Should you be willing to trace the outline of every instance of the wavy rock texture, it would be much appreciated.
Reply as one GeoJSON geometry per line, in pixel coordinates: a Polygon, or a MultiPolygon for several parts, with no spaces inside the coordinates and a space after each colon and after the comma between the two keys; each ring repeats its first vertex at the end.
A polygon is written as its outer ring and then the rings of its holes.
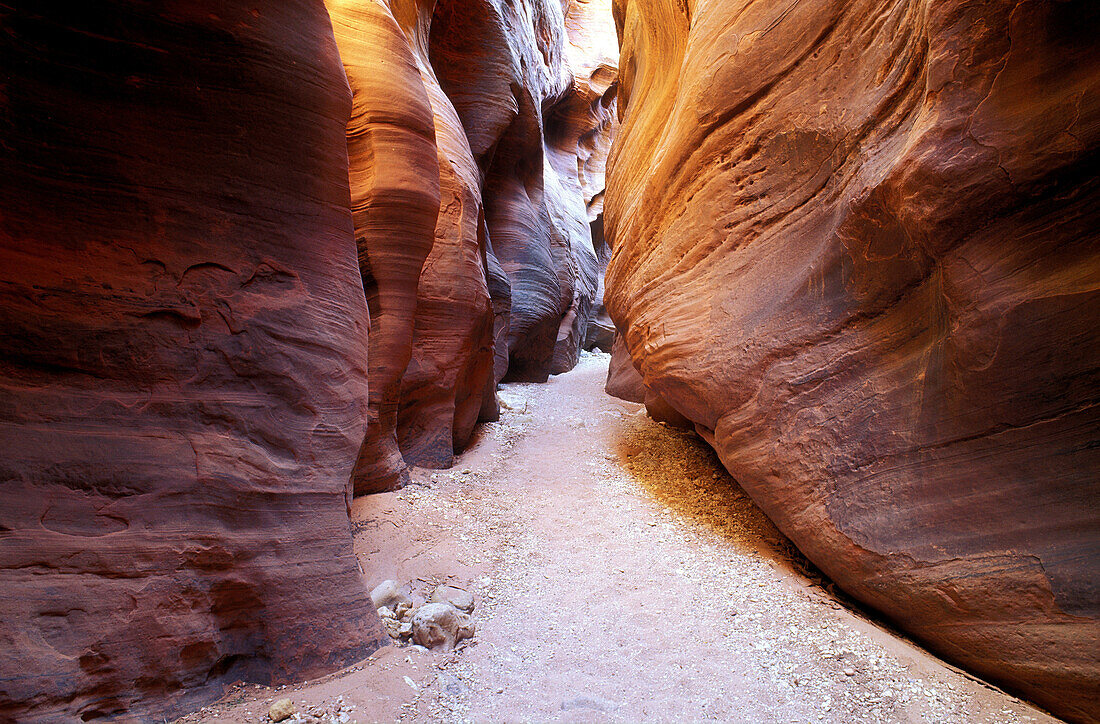
{"type": "Polygon", "coordinates": [[[606,164],[612,137],[617,128],[616,96],[618,51],[610,0],[573,0],[565,10],[566,45],[565,56],[572,79],[572,90],[552,108],[546,120],[547,157],[565,193],[563,198],[575,205],[562,223],[569,228],[572,263],[579,272],[571,307],[559,326],[551,368],[552,373],[566,372],[577,364],[580,349],[603,341],[608,346],[613,339],[613,328],[603,306],[603,277],[609,255],[602,236],[602,209],[606,164]],[[584,212],[575,204],[578,199],[584,203],[584,212]],[[595,340],[587,346],[590,331],[595,340]]]}
{"type": "Polygon", "coordinates": [[[1025,694],[1065,717],[1100,719],[1100,594],[1100,502],[1098,497],[1100,402],[1100,246],[1097,242],[1100,54],[1096,53],[1097,8],[1086,2],[853,1],[688,3],[618,0],[623,124],[612,155],[606,205],[606,230],[615,250],[608,272],[608,306],[647,385],[694,422],[748,492],[795,543],[845,589],[951,659],[1025,694]]]}
{"type": "Polygon", "coordinates": [[[433,110],[418,67],[418,58],[402,29],[387,6],[375,0],[328,0],[333,29],[352,92],[352,114],[346,129],[352,204],[361,273],[371,316],[370,345],[370,421],[355,470],[354,487],[357,495],[399,487],[408,477],[398,444],[397,429],[403,375],[412,358],[418,284],[424,264],[432,250],[441,195],[433,110]]]}
{"type": "Polygon", "coordinates": [[[593,309],[584,334],[583,348],[610,352],[615,338],[615,329],[603,303],[605,270],[611,254],[603,231],[603,206],[606,166],[612,141],[618,130],[617,105],[618,47],[610,0],[573,0],[566,11],[565,22],[568,39],[566,54],[573,76],[574,93],[559,114],[559,118],[571,118],[574,131],[570,136],[577,160],[577,176],[586,204],[586,213],[596,265],[597,288],[593,300],[593,309]]]}
{"type": "MultiPolygon", "coordinates": [[[[455,106],[481,174],[490,266],[497,261],[509,284],[507,324],[497,326],[496,375],[519,380],[545,380],[551,371],[565,371],[575,360],[589,319],[597,289],[597,268],[577,166],[579,156],[590,152],[577,144],[588,128],[575,129],[563,108],[573,98],[573,77],[565,58],[566,31],[562,3],[545,0],[505,3],[500,0],[442,1],[435,6],[430,45],[431,61],[442,87],[455,106]]],[[[501,288],[503,279],[497,278],[489,287],[501,288]]]]}
{"type": "Polygon", "coordinates": [[[450,467],[455,451],[464,448],[479,418],[484,397],[488,396],[495,410],[493,334],[494,318],[486,272],[487,235],[483,218],[479,172],[457,113],[438,83],[430,63],[428,45],[434,0],[401,3],[392,2],[399,18],[407,18],[405,31],[416,54],[419,73],[433,109],[441,192],[433,246],[419,280],[412,359],[402,379],[399,430],[399,444],[406,463],[427,467],[450,467]]]}
{"type": "Polygon", "coordinates": [[[573,367],[594,312],[601,269],[592,245],[590,225],[600,212],[606,158],[615,126],[614,102],[617,52],[609,0],[571,3],[564,14],[560,3],[436,2],[431,0],[330,0],[329,7],[354,98],[348,136],[353,204],[364,281],[371,310],[371,423],[355,473],[357,494],[397,488],[407,476],[405,464],[445,468],[469,438],[478,419],[496,419],[495,384],[512,369],[514,376],[536,379],[573,367]]]}
{"type": "Polygon", "coordinates": [[[220,0],[147,9],[121,0],[85,8],[2,10],[0,49],[6,76],[0,110],[0,386],[0,719],[60,721],[96,718],[124,712],[149,721],[215,696],[232,680],[277,682],[330,670],[368,654],[384,639],[352,553],[347,512],[350,473],[365,427],[367,310],[355,258],[344,135],[350,100],[326,13],[319,2],[248,3],[220,0]]]}

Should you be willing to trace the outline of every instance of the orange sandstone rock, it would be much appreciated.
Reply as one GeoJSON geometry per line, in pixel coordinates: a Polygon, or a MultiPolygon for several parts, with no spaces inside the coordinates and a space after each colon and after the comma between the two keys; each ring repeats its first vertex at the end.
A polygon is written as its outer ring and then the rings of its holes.
{"type": "Polygon", "coordinates": [[[534,2],[521,8],[487,1],[473,5],[427,0],[331,0],[329,6],[353,93],[355,110],[348,131],[352,194],[363,276],[372,315],[371,422],[356,471],[355,491],[365,493],[397,487],[406,479],[405,464],[445,467],[469,437],[477,420],[496,417],[495,384],[508,373],[536,378],[573,367],[594,313],[600,269],[592,244],[590,222],[596,218],[603,187],[603,167],[614,125],[615,52],[608,2],[576,3],[567,8],[576,44],[569,44],[572,66],[566,63],[565,15],[558,3],[534,2]]]}
{"type": "Polygon", "coordinates": [[[373,0],[327,0],[333,29],[352,92],[352,114],[347,126],[347,149],[350,167],[352,207],[363,284],[370,309],[370,421],[355,470],[355,493],[362,494],[399,487],[408,477],[397,439],[398,414],[401,402],[401,380],[412,357],[418,285],[424,263],[432,249],[441,196],[433,108],[421,78],[417,55],[387,4],[373,0]]]}
{"type": "Polygon", "coordinates": [[[619,100],[623,123],[611,159],[604,223],[614,250],[607,277],[607,304],[647,385],[695,423],[750,495],[797,545],[843,587],[948,658],[1026,695],[1067,718],[1100,719],[1099,535],[1100,325],[1097,152],[1100,147],[1100,54],[1096,49],[1097,9],[1086,2],[828,1],[794,3],[730,2],[688,6],[651,0],[617,0],[616,18],[622,39],[619,100]]]}

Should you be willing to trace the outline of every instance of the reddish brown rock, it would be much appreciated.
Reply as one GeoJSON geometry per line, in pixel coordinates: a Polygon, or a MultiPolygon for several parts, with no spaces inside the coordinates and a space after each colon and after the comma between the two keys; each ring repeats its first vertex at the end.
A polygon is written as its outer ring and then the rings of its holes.
{"type": "Polygon", "coordinates": [[[610,256],[603,229],[603,203],[605,184],[605,169],[612,141],[618,129],[617,106],[618,47],[610,0],[572,0],[566,10],[565,22],[568,39],[565,51],[573,77],[573,93],[563,105],[567,111],[558,115],[571,118],[570,144],[566,147],[576,159],[578,183],[584,198],[593,254],[596,260],[597,285],[582,345],[586,350],[598,348],[610,353],[616,335],[614,327],[604,305],[604,275],[610,256]]]}
{"type": "Polygon", "coordinates": [[[427,467],[450,467],[454,452],[463,448],[472,433],[487,393],[495,403],[493,338],[494,316],[486,275],[487,233],[483,221],[479,172],[457,113],[440,87],[429,61],[427,45],[416,40],[429,37],[434,0],[401,3],[392,0],[399,17],[407,18],[406,36],[417,55],[418,70],[433,109],[441,194],[432,249],[419,280],[412,358],[402,378],[398,436],[401,450],[406,463],[427,467]]]}
{"type": "Polygon", "coordinates": [[[633,364],[621,336],[616,336],[612,349],[605,389],[609,395],[631,402],[640,403],[645,402],[646,390],[641,376],[633,364]]]}
{"type": "Polygon", "coordinates": [[[617,52],[610,0],[574,0],[565,9],[565,27],[568,41],[565,45],[566,62],[572,79],[570,91],[546,113],[546,155],[561,188],[563,201],[571,201],[570,212],[557,223],[569,231],[571,266],[577,270],[572,304],[559,325],[550,372],[559,374],[575,367],[592,324],[599,324],[597,316],[602,310],[602,279],[607,259],[600,260],[594,247],[592,224],[601,212],[604,186],[604,169],[616,118],[615,103],[617,71],[617,52]]]}
{"type": "Polygon", "coordinates": [[[347,510],[349,477],[365,426],[367,314],[352,237],[344,132],[350,97],[321,2],[245,3],[223,0],[149,8],[124,1],[53,11],[46,5],[2,11],[4,84],[0,110],[0,477],[0,719],[70,721],[119,714],[150,721],[214,697],[233,680],[277,683],[330,670],[368,654],[383,638],[352,553],[347,510]]]}
{"type": "Polygon", "coordinates": [[[508,353],[498,348],[496,370],[519,380],[544,380],[551,371],[564,371],[574,361],[590,317],[597,287],[595,255],[592,251],[585,201],[578,178],[577,138],[585,132],[570,125],[565,109],[571,96],[573,77],[565,58],[565,23],[561,3],[536,0],[514,4],[491,0],[468,3],[443,0],[436,5],[431,34],[431,61],[440,83],[458,113],[483,179],[483,197],[489,247],[509,281],[508,323],[497,327],[508,353]]]}
{"type": "MultiPolygon", "coordinates": [[[[398,488],[408,477],[396,437],[403,376],[412,356],[418,284],[423,266],[432,249],[440,203],[440,180],[432,105],[422,81],[417,56],[387,4],[371,0],[327,0],[336,39],[352,92],[352,114],[347,126],[347,145],[351,176],[352,207],[361,273],[371,316],[370,351],[370,421],[355,470],[355,493],[360,494],[398,488]]],[[[406,16],[416,17],[416,6],[407,2],[406,16]]]]}
{"type": "Polygon", "coordinates": [[[615,8],[622,39],[621,93],[624,121],[612,157],[604,219],[615,251],[608,272],[608,306],[647,385],[695,423],[748,492],[797,545],[844,588],[949,658],[1079,721],[1100,719],[1100,594],[1100,502],[1095,482],[1100,471],[1100,326],[1097,157],[1100,146],[1100,54],[1096,50],[1097,8],[1086,2],[892,2],[714,3],[687,11],[672,2],[621,0],[615,8]]]}
{"type": "Polygon", "coordinates": [[[608,2],[569,6],[577,78],[565,61],[565,22],[560,4],[537,2],[519,8],[486,1],[470,6],[431,0],[331,0],[330,5],[356,108],[348,129],[352,192],[361,264],[372,315],[371,409],[374,414],[356,472],[356,492],[364,493],[398,487],[407,476],[405,464],[445,467],[468,439],[477,420],[496,418],[495,384],[513,367],[516,375],[539,377],[574,365],[598,294],[598,266],[591,242],[589,207],[602,192],[604,160],[613,126],[614,62],[609,20],[598,34],[587,27],[608,2]],[[428,169],[430,151],[438,170],[428,169]]]}

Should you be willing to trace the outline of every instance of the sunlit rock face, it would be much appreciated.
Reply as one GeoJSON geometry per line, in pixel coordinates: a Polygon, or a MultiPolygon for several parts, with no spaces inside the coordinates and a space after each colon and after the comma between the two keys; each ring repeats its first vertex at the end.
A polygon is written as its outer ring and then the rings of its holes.
{"type": "Polygon", "coordinates": [[[486,272],[487,236],[484,229],[479,172],[455,109],[440,87],[429,61],[428,46],[434,0],[404,3],[393,0],[393,7],[416,54],[418,70],[433,112],[441,197],[434,229],[434,243],[419,280],[412,359],[402,378],[398,436],[405,462],[426,467],[450,467],[455,450],[461,450],[472,433],[486,396],[495,408],[495,389],[493,385],[493,312],[486,272]]]}
{"type": "Polygon", "coordinates": [[[0,720],[86,721],[123,712],[142,720],[159,720],[191,704],[215,698],[232,681],[280,682],[329,670],[368,655],[383,638],[350,546],[347,486],[366,423],[368,317],[352,234],[345,135],[350,97],[327,16],[320,2],[247,3],[223,0],[148,7],[119,1],[53,11],[44,5],[4,13],[1,47],[5,77],[0,109],[0,481],[0,720]]]}
{"type": "Polygon", "coordinates": [[[333,29],[352,92],[352,113],[347,128],[347,151],[350,168],[351,200],[362,280],[370,310],[370,421],[355,470],[354,485],[356,494],[396,488],[408,478],[396,437],[402,378],[412,356],[418,284],[425,261],[432,250],[441,198],[433,110],[418,67],[418,58],[405,32],[386,5],[374,0],[327,0],[333,29]]]}
{"type": "Polygon", "coordinates": [[[393,0],[389,5],[368,0],[329,0],[334,30],[353,93],[353,114],[347,130],[352,196],[364,284],[371,307],[371,422],[354,476],[357,494],[396,488],[407,478],[406,463],[436,467],[450,465],[455,448],[461,448],[473,430],[486,394],[492,394],[493,316],[485,270],[486,238],[482,228],[480,178],[457,114],[437,83],[427,55],[432,3],[393,0]]]}
{"type": "Polygon", "coordinates": [[[478,419],[496,419],[495,385],[506,375],[536,380],[573,367],[599,300],[601,268],[592,244],[591,225],[601,211],[605,163],[615,125],[614,105],[617,49],[609,0],[586,3],[535,2],[524,5],[423,0],[329,0],[334,29],[353,94],[353,112],[348,131],[352,199],[364,284],[371,309],[371,422],[355,472],[355,491],[367,493],[399,487],[407,477],[406,464],[445,468],[469,438],[478,419]]]}
{"type": "Polygon", "coordinates": [[[695,423],[748,492],[795,543],[845,589],[948,657],[1073,719],[1096,719],[1100,690],[1098,449],[1100,360],[1097,149],[1100,145],[1100,57],[1096,51],[1097,8],[1087,2],[729,2],[685,5],[657,0],[618,0],[622,126],[610,162],[604,224],[615,252],[607,274],[608,306],[647,385],[695,423]]]}
{"type": "Polygon", "coordinates": [[[576,207],[570,217],[573,245],[573,257],[584,283],[577,285],[570,311],[559,326],[551,369],[553,373],[565,372],[575,366],[580,347],[592,348],[601,343],[608,351],[614,336],[613,326],[603,306],[603,277],[610,254],[602,233],[602,217],[606,162],[617,125],[616,101],[618,50],[610,0],[573,0],[565,10],[566,35],[565,56],[572,79],[572,91],[552,109],[547,120],[547,157],[570,198],[584,203],[584,215],[576,207]],[[594,277],[597,283],[594,289],[590,283],[594,277]]]}

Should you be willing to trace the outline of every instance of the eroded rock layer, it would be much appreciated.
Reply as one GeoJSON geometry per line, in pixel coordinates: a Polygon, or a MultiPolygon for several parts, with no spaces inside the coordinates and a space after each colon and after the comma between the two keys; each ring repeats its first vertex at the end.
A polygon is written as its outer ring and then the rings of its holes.
{"type": "Polygon", "coordinates": [[[329,0],[329,6],[354,98],[348,133],[352,194],[363,277],[372,316],[370,425],[355,473],[355,492],[366,493],[398,487],[407,476],[405,463],[444,468],[469,438],[478,419],[496,418],[495,386],[505,375],[536,380],[573,367],[598,307],[601,267],[592,245],[591,224],[600,212],[604,165],[614,129],[615,62],[617,57],[609,0],[562,3],[542,0],[520,3],[413,0],[329,0]]]}
{"type": "Polygon", "coordinates": [[[508,319],[498,353],[497,373],[517,379],[544,380],[553,371],[563,371],[575,363],[597,292],[597,266],[587,219],[587,203],[578,174],[578,157],[591,155],[580,139],[587,133],[611,128],[600,118],[569,116],[564,110],[582,90],[574,88],[573,75],[565,57],[566,34],[562,3],[543,0],[515,3],[486,0],[471,2],[441,0],[436,6],[431,39],[431,59],[439,81],[457,110],[482,176],[486,226],[491,250],[510,286],[508,319]]]}
{"type": "MultiPolygon", "coordinates": [[[[441,196],[433,110],[418,67],[418,58],[404,31],[386,4],[370,0],[327,0],[334,33],[352,92],[352,115],[347,127],[352,206],[362,279],[370,310],[370,421],[355,470],[354,485],[357,495],[399,487],[408,477],[396,437],[402,378],[412,356],[418,285],[424,263],[432,250],[441,196]]],[[[415,5],[411,14],[415,25],[415,5]]]]}
{"type": "Polygon", "coordinates": [[[383,637],[350,547],[347,486],[366,422],[368,316],[352,236],[345,137],[350,98],[327,16],[319,0],[267,4],[221,1],[167,4],[154,13],[131,1],[0,10],[4,87],[0,99],[0,610],[0,720],[88,720],[124,712],[149,721],[219,694],[223,685],[240,679],[273,683],[330,670],[376,649],[383,637]]]}
{"type": "Polygon", "coordinates": [[[405,32],[417,55],[418,68],[433,111],[441,194],[434,232],[434,244],[419,280],[412,358],[402,379],[399,436],[400,447],[406,463],[428,467],[450,467],[455,450],[461,450],[471,436],[486,396],[495,409],[495,388],[493,384],[493,313],[486,266],[488,236],[484,227],[479,173],[458,115],[437,81],[429,59],[428,43],[434,0],[406,1],[407,9],[392,0],[399,17],[408,18],[405,32]]]}
{"type": "Polygon", "coordinates": [[[1072,719],[1095,720],[1100,693],[1100,517],[1096,480],[1100,470],[1100,325],[1099,184],[1095,176],[1100,146],[1100,56],[1095,47],[1099,10],[1088,2],[833,1],[693,3],[617,0],[623,122],[612,156],[605,210],[606,231],[615,251],[608,272],[608,307],[647,386],[695,423],[744,487],[788,536],[844,588],[950,658],[1072,719]]]}

